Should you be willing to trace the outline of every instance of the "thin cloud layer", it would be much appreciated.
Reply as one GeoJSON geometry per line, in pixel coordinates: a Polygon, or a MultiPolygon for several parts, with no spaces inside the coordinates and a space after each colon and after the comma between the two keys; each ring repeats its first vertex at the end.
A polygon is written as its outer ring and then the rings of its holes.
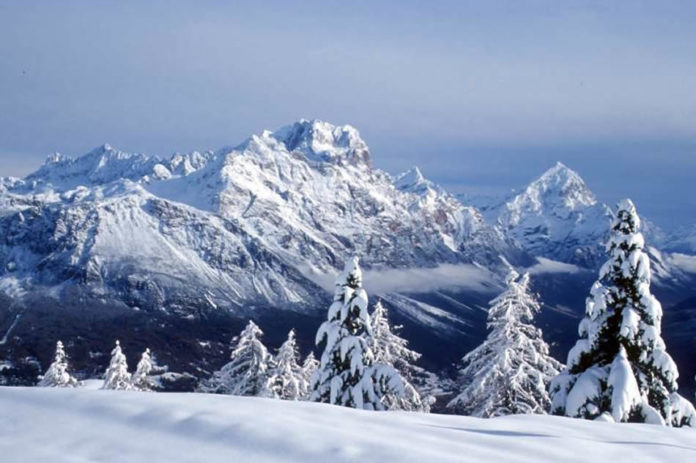
{"type": "MultiPolygon", "coordinates": [[[[444,264],[434,268],[367,270],[363,270],[364,286],[368,292],[376,294],[397,292],[410,293],[426,292],[447,289],[464,289],[484,293],[495,292],[498,287],[498,278],[488,270],[469,264],[444,264]]],[[[329,292],[333,292],[335,275],[323,274],[319,275],[306,272],[310,279],[329,292]]]]}

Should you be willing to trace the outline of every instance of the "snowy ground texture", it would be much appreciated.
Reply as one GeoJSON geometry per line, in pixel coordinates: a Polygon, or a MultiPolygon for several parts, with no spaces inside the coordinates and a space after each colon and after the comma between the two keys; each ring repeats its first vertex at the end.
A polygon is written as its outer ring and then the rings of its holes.
{"type": "Polygon", "coordinates": [[[696,459],[696,431],[692,429],[674,429],[650,425],[615,424],[558,417],[522,415],[491,419],[409,413],[359,411],[321,404],[205,394],[146,393],[114,391],[0,387],[0,459],[3,463],[30,462],[241,462],[473,462],[610,461],[614,462],[689,461],[696,459]]]}

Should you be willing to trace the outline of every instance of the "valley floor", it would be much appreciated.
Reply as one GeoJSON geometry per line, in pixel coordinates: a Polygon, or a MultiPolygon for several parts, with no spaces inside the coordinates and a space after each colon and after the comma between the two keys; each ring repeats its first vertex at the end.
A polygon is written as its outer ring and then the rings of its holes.
{"type": "Polygon", "coordinates": [[[266,399],[198,394],[121,392],[84,389],[78,390],[0,387],[0,460],[4,463],[27,462],[292,462],[530,462],[609,461],[613,462],[692,461],[696,460],[696,429],[673,429],[648,425],[602,423],[548,416],[513,416],[486,420],[469,417],[404,413],[359,411],[321,404],[286,402],[266,399]]]}

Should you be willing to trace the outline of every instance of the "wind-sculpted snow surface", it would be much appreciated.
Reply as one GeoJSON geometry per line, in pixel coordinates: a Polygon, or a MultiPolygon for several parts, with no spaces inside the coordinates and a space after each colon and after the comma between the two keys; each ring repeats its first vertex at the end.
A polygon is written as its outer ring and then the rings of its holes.
{"type": "Polygon", "coordinates": [[[624,462],[691,462],[696,452],[696,433],[692,430],[640,424],[621,425],[550,416],[524,415],[490,419],[402,412],[369,412],[324,404],[205,394],[160,394],[116,391],[0,387],[0,454],[3,462],[49,461],[54,462],[94,461],[127,463],[144,462],[246,462],[250,463],[371,462],[437,463],[442,462],[518,462],[522,463],[607,461],[624,462]]]}

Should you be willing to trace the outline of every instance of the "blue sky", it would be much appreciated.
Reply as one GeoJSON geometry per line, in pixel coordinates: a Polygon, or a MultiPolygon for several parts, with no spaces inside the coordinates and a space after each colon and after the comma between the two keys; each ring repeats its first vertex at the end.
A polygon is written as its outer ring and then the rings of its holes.
{"type": "Polygon", "coordinates": [[[355,125],[370,145],[376,166],[394,173],[418,164],[427,176],[456,192],[497,193],[523,185],[559,160],[578,171],[603,201],[611,202],[628,195],[636,201],[639,211],[667,228],[696,222],[693,190],[696,162],[696,2],[420,1],[380,1],[350,2],[97,1],[46,2],[4,0],[0,10],[0,175],[22,175],[34,169],[50,151],[77,155],[105,142],[125,150],[167,155],[175,151],[215,148],[235,143],[264,128],[272,129],[304,117],[355,125]]]}

